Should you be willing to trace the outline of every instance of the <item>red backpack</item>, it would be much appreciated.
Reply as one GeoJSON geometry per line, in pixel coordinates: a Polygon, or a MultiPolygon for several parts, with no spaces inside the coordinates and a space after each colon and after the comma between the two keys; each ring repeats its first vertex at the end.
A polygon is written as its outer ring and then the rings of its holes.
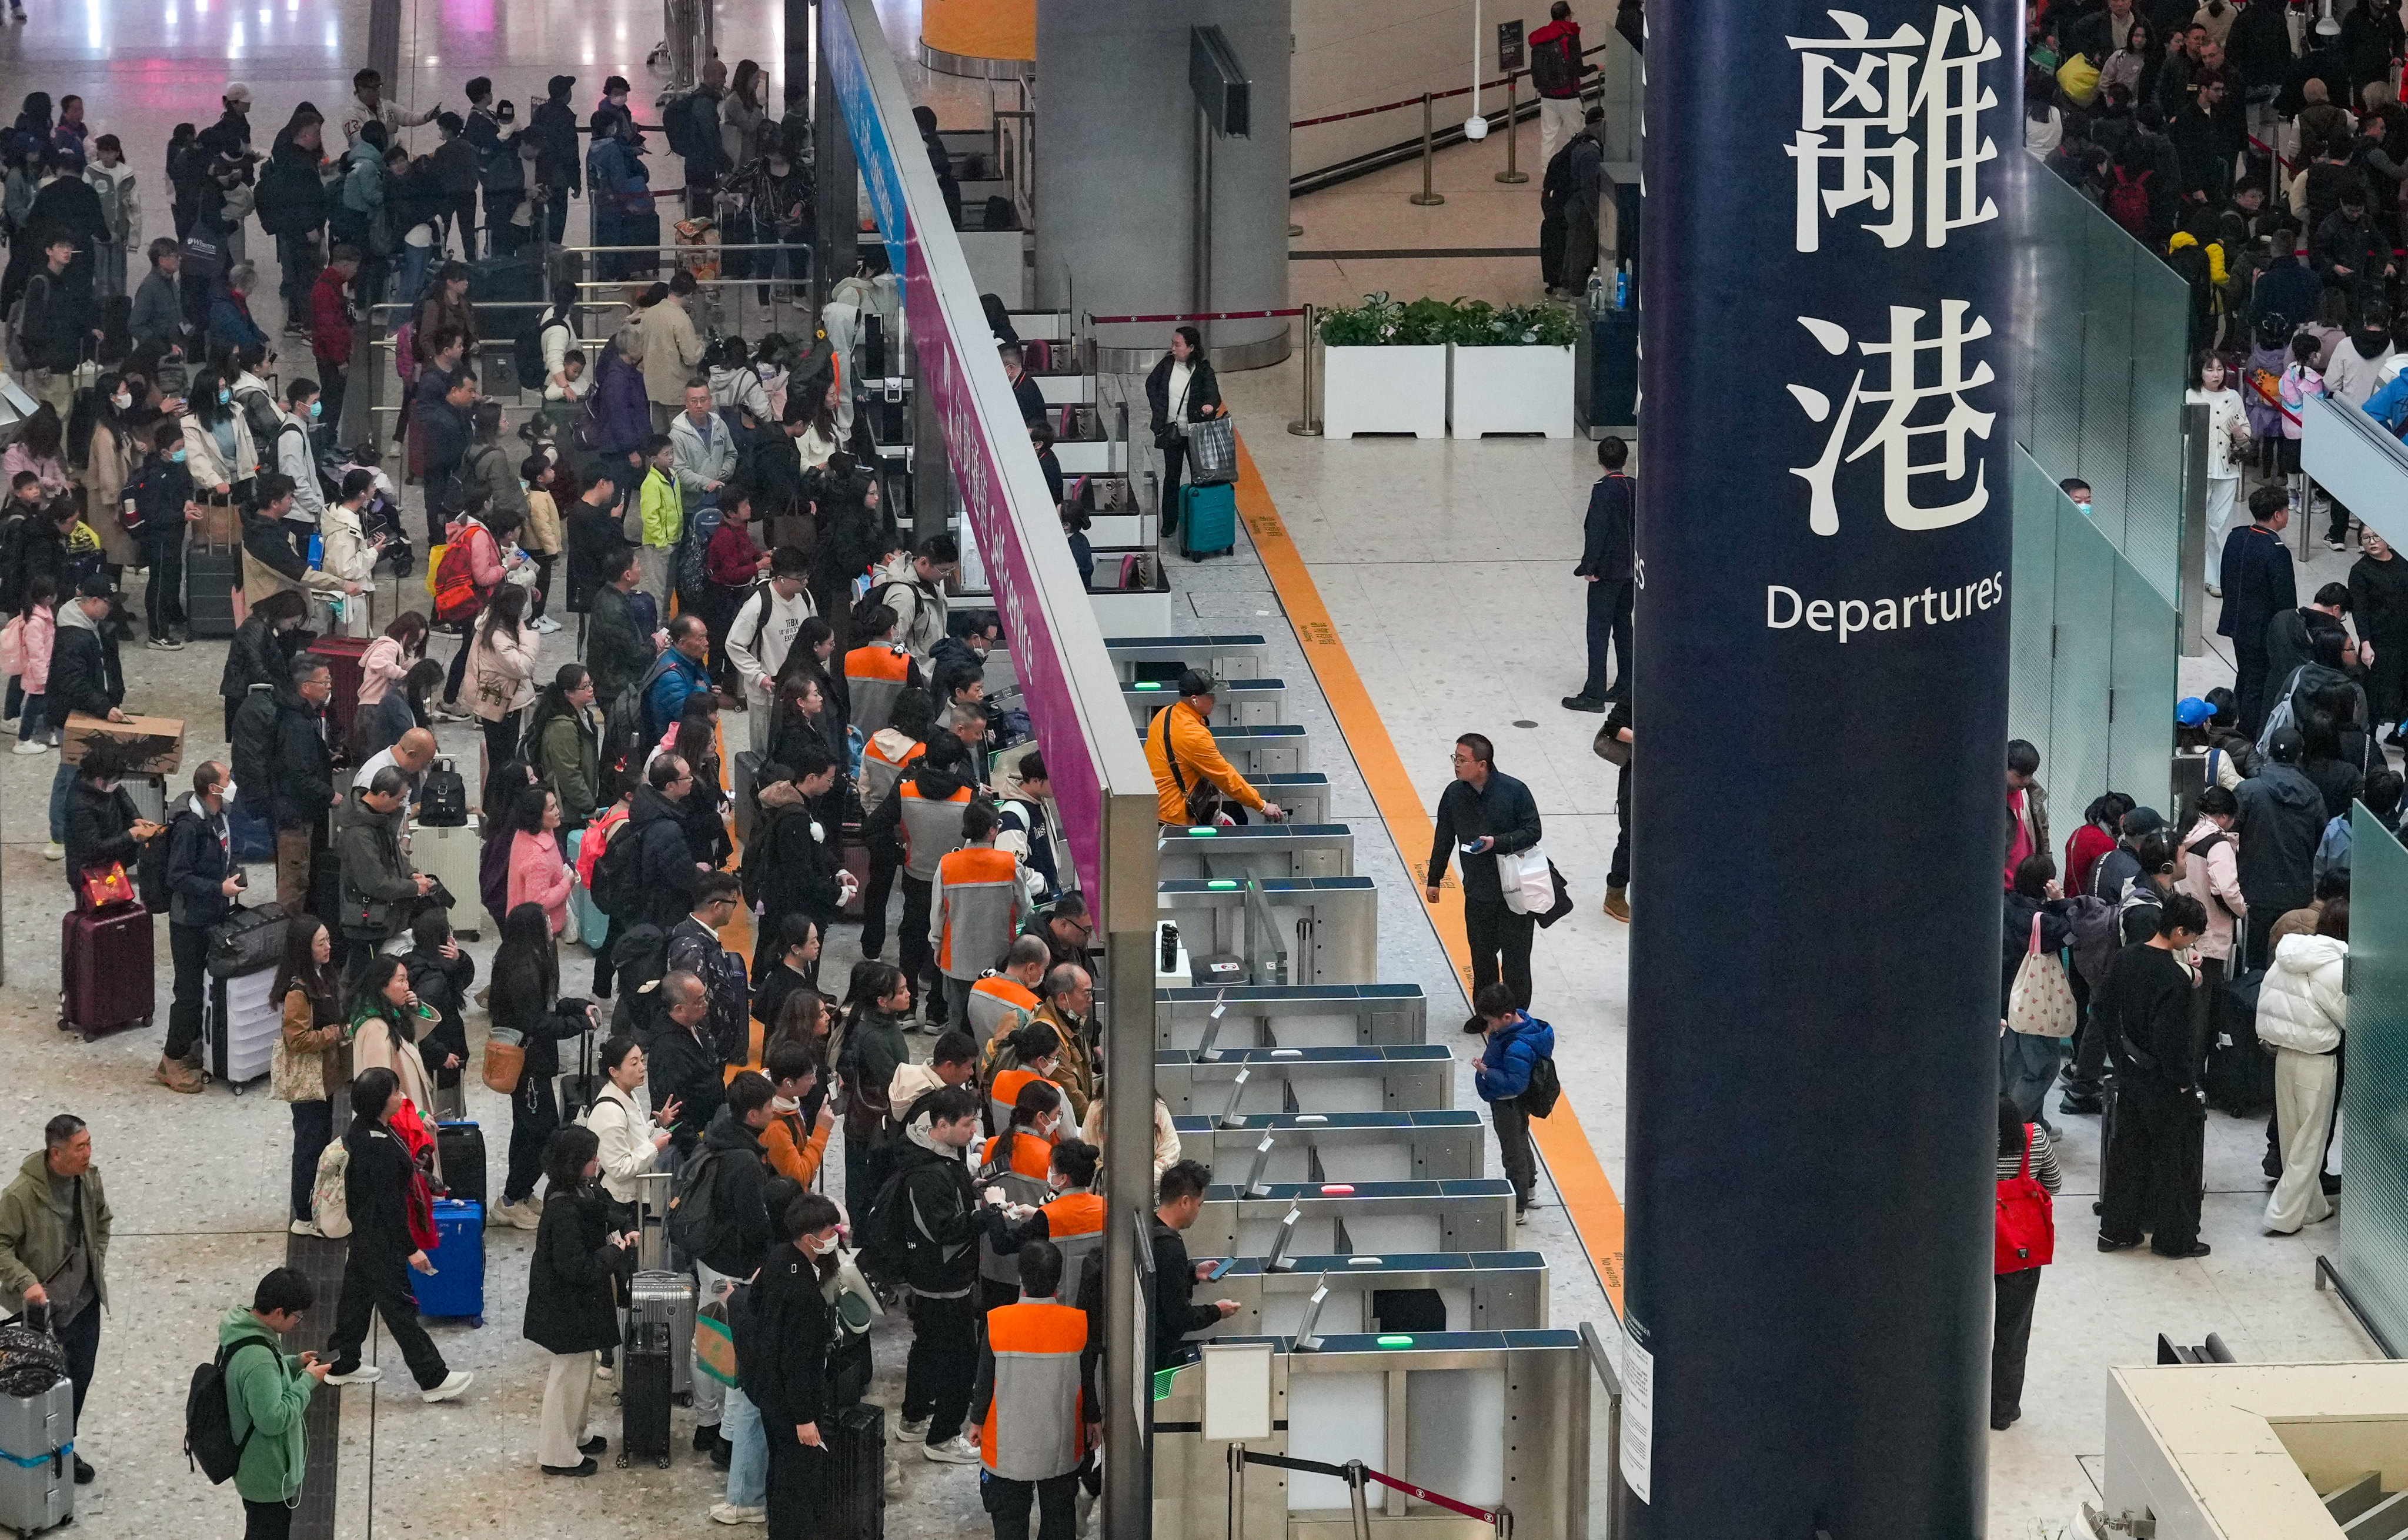
{"type": "Polygon", "coordinates": [[[2042,1183],[2031,1174],[2032,1127],[2026,1125],[2024,1153],[2016,1176],[1997,1181],[1997,1200],[1994,1274],[2008,1274],[2045,1265],[2054,1261],[2053,1199],[2042,1183]]]}
{"type": "Polygon", "coordinates": [[[2129,178],[2122,166],[2112,168],[2113,181],[2105,200],[2105,210],[2115,222],[2131,234],[2145,240],[2150,221],[2150,197],[2147,186],[2155,171],[2144,171],[2129,178]]]}
{"type": "Polygon", "coordinates": [[[448,543],[433,578],[433,592],[436,622],[447,624],[473,620],[481,609],[483,597],[475,585],[469,545],[473,535],[464,535],[448,543]]]}

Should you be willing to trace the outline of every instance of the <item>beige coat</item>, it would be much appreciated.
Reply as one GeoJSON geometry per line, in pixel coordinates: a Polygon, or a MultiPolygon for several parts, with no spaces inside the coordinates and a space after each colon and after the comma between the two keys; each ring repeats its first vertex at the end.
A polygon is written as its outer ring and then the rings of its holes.
{"type": "Polygon", "coordinates": [[[642,366],[649,400],[657,406],[682,406],[685,388],[700,370],[705,349],[684,307],[674,296],[639,313],[639,333],[643,346],[642,366]]]}
{"type": "MultiPolygon", "coordinates": [[[[430,1128],[435,1119],[432,1080],[416,1043],[398,1044],[382,1017],[370,1013],[354,1021],[351,1052],[353,1077],[371,1068],[389,1068],[396,1074],[403,1093],[410,1100],[430,1128]]],[[[434,1024],[432,1012],[422,1009],[421,1034],[434,1024]]],[[[442,1176],[439,1146],[434,1153],[436,1176],[442,1176]]]]}
{"type": "Polygon", "coordinates": [[[362,585],[364,589],[369,585],[377,559],[376,549],[366,541],[356,512],[340,503],[330,505],[320,518],[322,568],[327,575],[362,585]]]}
{"type": "Polygon", "coordinates": [[[482,720],[497,721],[534,704],[536,693],[533,677],[540,638],[529,629],[511,630],[497,626],[489,633],[480,621],[472,634],[466,679],[471,710],[482,720]]]}
{"type": "Polygon", "coordinates": [[[87,494],[84,519],[99,535],[107,561],[122,565],[138,565],[142,559],[140,544],[123,528],[120,516],[123,486],[138,468],[143,457],[136,441],[122,437],[105,422],[95,425],[82,478],[87,494]]]}

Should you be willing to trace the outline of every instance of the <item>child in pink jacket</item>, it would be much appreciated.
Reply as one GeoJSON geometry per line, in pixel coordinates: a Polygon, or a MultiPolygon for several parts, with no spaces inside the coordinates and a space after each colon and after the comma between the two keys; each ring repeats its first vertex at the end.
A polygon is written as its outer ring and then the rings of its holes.
{"type": "Polygon", "coordinates": [[[515,909],[521,903],[537,903],[544,908],[552,934],[557,935],[565,930],[574,873],[563,859],[556,834],[561,817],[556,796],[546,793],[540,830],[531,831],[523,828],[512,836],[507,881],[507,908],[515,909]]]}
{"type": "Polygon", "coordinates": [[[19,671],[10,683],[22,693],[19,744],[12,752],[26,755],[43,753],[56,739],[46,715],[47,680],[55,641],[56,580],[46,575],[34,578],[28,585],[26,610],[7,625],[19,671]]]}

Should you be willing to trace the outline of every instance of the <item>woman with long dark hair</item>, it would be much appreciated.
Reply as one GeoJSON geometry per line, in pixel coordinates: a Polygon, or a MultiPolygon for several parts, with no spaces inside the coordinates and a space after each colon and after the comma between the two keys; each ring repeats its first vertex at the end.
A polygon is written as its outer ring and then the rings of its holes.
{"type": "Polygon", "coordinates": [[[79,406],[76,425],[80,431],[70,435],[72,456],[82,467],[81,478],[85,495],[84,519],[101,539],[105,567],[113,580],[121,580],[125,568],[142,564],[141,546],[121,522],[123,485],[138,472],[147,455],[147,444],[129,418],[136,400],[122,376],[114,373],[101,375],[85,405],[79,406]]]}
{"type": "Polygon", "coordinates": [[[524,1049],[524,1062],[510,1098],[512,1116],[506,1184],[492,1217],[501,1222],[530,1230],[538,1227],[540,1207],[532,1201],[546,1143],[560,1121],[554,1081],[561,1070],[557,1042],[588,1030],[593,1024],[592,1007],[583,1001],[558,1000],[559,969],[555,943],[543,907],[525,902],[511,908],[503,920],[501,945],[494,961],[489,1001],[490,1029],[498,1040],[518,1042],[524,1049]]]}
{"type": "Polygon", "coordinates": [[[322,1235],[312,1210],[311,1191],[321,1155],[332,1139],[332,1099],[349,1092],[348,1020],[333,962],[333,938],[324,923],[303,912],[289,920],[285,950],[271,987],[270,997],[281,1004],[281,1029],[271,1059],[271,1094],[290,1105],[294,1141],[291,1164],[292,1233],[322,1235]]]}
{"type": "MultiPolygon", "coordinates": [[[[355,1073],[380,1067],[393,1071],[413,1110],[404,1134],[415,1129],[431,1146],[431,1134],[424,1132],[434,1118],[433,1081],[418,1042],[438,1022],[436,1011],[420,1001],[410,983],[405,958],[397,953],[372,954],[351,995],[351,1053],[355,1073]]],[[[455,1055],[446,1054],[443,1068],[458,1068],[455,1055]]],[[[439,1155],[435,1167],[440,1175],[439,1155]]]]}
{"type": "Polygon", "coordinates": [[[693,790],[678,811],[694,859],[714,868],[724,864],[734,850],[726,821],[727,798],[722,789],[724,779],[718,749],[716,702],[710,692],[699,692],[686,699],[678,722],[663,750],[682,758],[695,777],[693,790]]]}
{"type": "Polygon", "coordinates": [[[558,798],[546,788],[537,784],[517,791],[512,806],[506,914],[528,903],[544,910],[550,929],[556,937],[566,928],[574,873],[564,859],[558,836],[562,815],[558,798]]]}
{"type": "Polygon", "coordinates": [[[537,770],[541,783],[558,797],[563,830],[580,830],[604,808],[600,770],[600,747],[605,722],[590,671],[580,663],[563,664],[537,699],[527,738],[535,746],[537,770]]]}
{"type": "Polygon", "coordinates": [[[188,457],[186,466],[194,483],[195,500],[207,509],[213,506],[229,510],[217,518],[204,518],[204,532],[213,523],[238,530],[235,509],[246,497],[259,456],[249,424],[233,405],[231,382],[213,367],[204,367],[194,374],[181,425],[188,457]]]}
{"type": "Polygon", "coordinates": [[[353,1117],[343,1139],[349,1158],[345,1176],[346,1207],[351,1227],[334,1325],[324,1356],[330,1364],[328,1383],[374,1382],[381,1377],[381,1367],[363,1364],[360,1356],[373,1316],[380,1315],[427,1403],[457,1398],[472,1380],[469,1372],[451,1371],[420,1320],[408,1273],[433,1274],[435,1266],[412,1236],[409,1215],[422,1176],[393,1124],[409,1104],[407,1094],[390,1067],[364,1069],[350,1088],[353,1117]]]}
{"type": "Polygon", "coordinates": [[[2015,1257],[2009,1264],[2009,1212],[2031,1206],[2026,1183],[2035,1179],[2042,1190],[2037,1206],[2043,1217],[2054,1206],[2049,1198],[2059,1191],[2060,1176],[2052,1141],[2044,1127],[2028,1120],[2003,1094],[1998,1105],[1998,1141],[1995,1174],[2000,1189],[1998,1264],[1995,1270],[1995,1307],[1991,1389],[1990,1427],[2003,1432],[2018,1419],[2030,1326],[2041,1270],[2049,1258],[2015,1257]]]}
{"type": "Polygon", "coordinates": [[[594,1475],[608,1440],[585,1433],[596,1353],[613,1348],[618,1336],[614,1283],[632,1275],[638,1233],[620,1225],[610,1199],[600,1185],[599,1142],[593,1130],[570,1124],[552,1133],[542,1154],[547,1189],[535,1245],[523,1334],[551,1355],[539,1425],[538,1460],[545,1475],[575,1477],[594,1475]]]}
{"type": "Polygon", "coordinates": [[[1162,520],[1164,535],[1174,533],[1186,460],[1185,426],[1226,413],[1213,367],[1207,357],[1197,327],[1183,324],[1175,327],[1168,349],[1149,373],[1144,383],[1154,443],[1162,454],[1161,506],[1169,512],[1162,520]]]}

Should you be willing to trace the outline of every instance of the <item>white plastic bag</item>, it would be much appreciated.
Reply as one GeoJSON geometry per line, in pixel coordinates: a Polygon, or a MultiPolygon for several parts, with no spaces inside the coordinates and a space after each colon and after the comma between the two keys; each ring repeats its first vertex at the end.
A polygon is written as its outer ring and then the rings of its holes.
{"type": "Polygon", "coordinates": [[[1504,905],[1512,913],[1526,915],[1545,915],[1554,907],[1555,898],[1551,865],[1541,846],[1536,845],[1517,853],[1499,853],[1496,858],[1504,905]]]}

